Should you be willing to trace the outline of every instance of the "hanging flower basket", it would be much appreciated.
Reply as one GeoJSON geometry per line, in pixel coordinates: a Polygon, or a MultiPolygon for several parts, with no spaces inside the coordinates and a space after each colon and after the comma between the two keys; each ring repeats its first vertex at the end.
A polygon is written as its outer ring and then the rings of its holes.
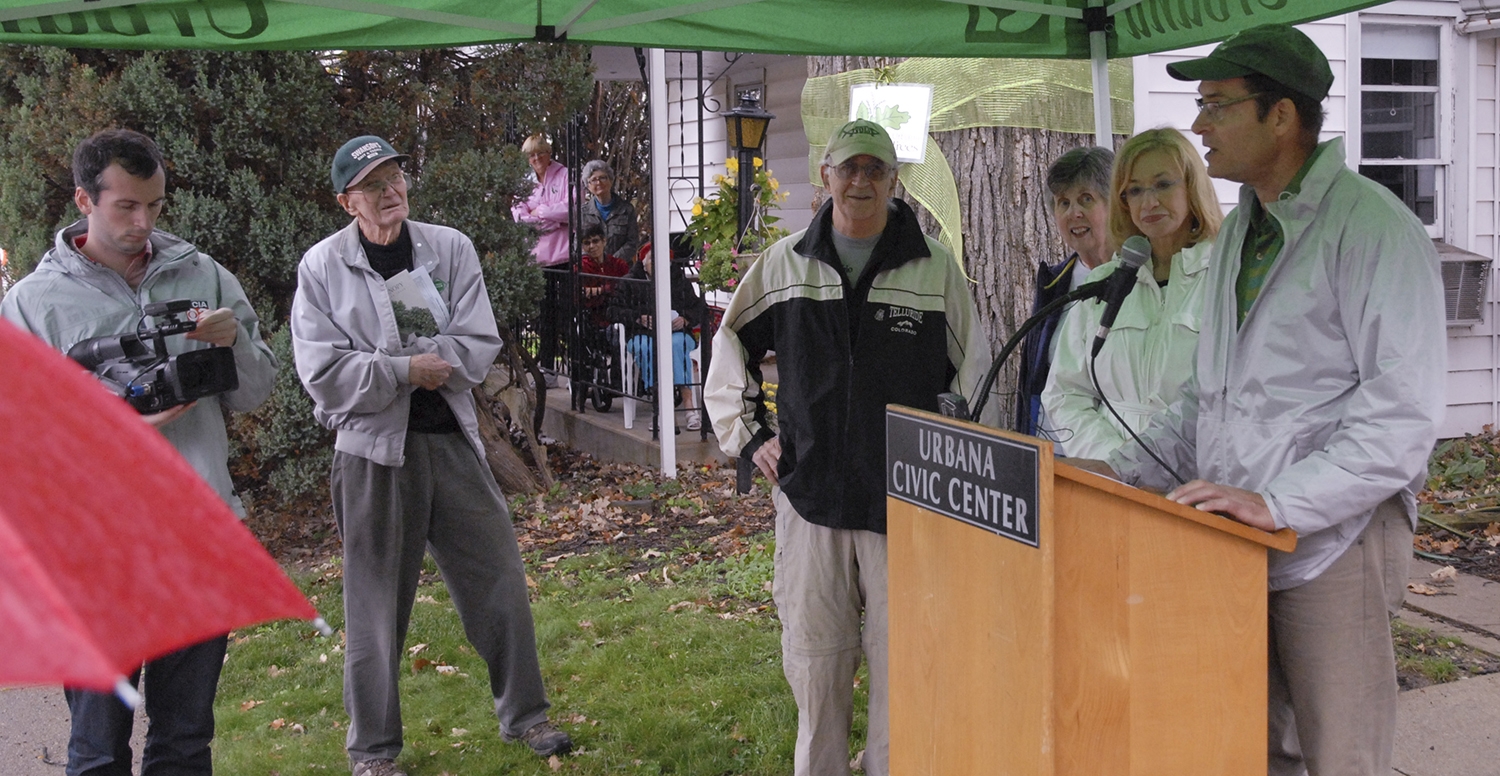
{"type": "Polygon", "coordinates": [[[742,238],[736,243],[738,220],[737,159],[725,160],[730,176],[716,175],[714,179],[720,190],[712,196],[695,200],[687,231],[693,240],[702,247],[702,261],[699,273],[699,281],[705,291],[734,291],[748,268],[764,247],[787,234],[786,230],[773,226],[779,219],[769,214],[770,207],[786,199],[787,195],[779,190],[779,184],[759,157],[754,159],[753,189],[754,207],[749,225],[742,238]]]}
{"type": "Polygon", "coordinates": [[[705,291],[722,291],[733,292],[737,287],[750,267],[761,255],[757,252],[740,252],[730,246],[729,241],[722,241],[716,244],[705,244],[704,256],[699,273],[699,281],[705,291]]]}

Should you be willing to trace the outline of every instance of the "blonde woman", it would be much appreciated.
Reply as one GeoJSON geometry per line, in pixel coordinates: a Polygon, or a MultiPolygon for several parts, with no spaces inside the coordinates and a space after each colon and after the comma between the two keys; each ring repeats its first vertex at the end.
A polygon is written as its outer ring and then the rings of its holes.
{"type": "Polygon", "coordinates": [[[553,160],[551,145],[541,134],[527,137],[522,146],[522,152],[532,169],[535,182],[533,193],[525,200],[517,202],[512,207],[513,218],[518,222],[532,225],[540,235],[532,252],[538,265],[549,267],[564,264],[569,260],[569,225],[567,168],[553,160]]]}
{"type": "MultiPolygon", "coordinates": [[[[1117,247],[1134,234],[1146,237],[1151,245],[1151,262],[1140,270],[1095,364],[1100,388],[1123,420],[1139,433],[1150,418],[1174,402],[1191,376],[1204,299],[1204,280],[1213,241],[1223,217],[1202,160],[1187,138],[1175,129],[1158,128],[1131,137],[1118,152],[1113,168],[1108,222],[1111,244],[1117,247]]],[[[1065,315],[1057,339],[1057,353],[1041,400],[1064,455],[1100,460],[1129,440],[1129,434],[1103,404],[1090,376],[1090,350],[1104,306],[1090,300],[1073,306],[1065,315]]],[[[1091,272],[1088,281],[1101,280],[1120,265],[1118,256],[1091,272]]]]}

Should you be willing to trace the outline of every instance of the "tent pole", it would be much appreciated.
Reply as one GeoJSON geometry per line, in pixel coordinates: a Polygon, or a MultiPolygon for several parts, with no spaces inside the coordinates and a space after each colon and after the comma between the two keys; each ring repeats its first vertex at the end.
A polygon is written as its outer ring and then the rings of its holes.
{"type": "Polygon", "coordinates": [[[1114,149],[1112,137],[1112,107],[1110,97],[1110,85],[1108,69],[1107,44],[1106,32],[1102,30],[1094,30],[1089,33],[1094,104],[1095,128],[1095,144],[1105,148],[1114,149]]]}
{"type": "Polygon", "coordinates": [[[651,135],[652,249],[655,283],[655,313],[653,317],[656,345],[654,349],[661,470],[664,476],[676,478],[675,416],[673,396],[675,391],[672,362],[671,295],[671,243],[669,229],[670,194],[668,184],[667,90],[666,81],[665,50],[653,47],[649,52],[649,73],[648,96],[651,135]]]}

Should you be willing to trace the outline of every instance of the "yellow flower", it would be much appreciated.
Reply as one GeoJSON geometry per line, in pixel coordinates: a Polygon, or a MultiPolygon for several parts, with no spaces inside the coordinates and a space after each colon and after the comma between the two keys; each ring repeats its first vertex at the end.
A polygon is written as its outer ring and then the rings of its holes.
{"type": "Polygon", "coordinates": [[[760,169],[763,165],[763,160],[759,157],[753,157],[753,165],[755,169],[760,169]]]}
{"type": "Polygon", "coordinates": [[[776,191],[779,190],[779,184],[776,178],[772,177],[769,180],[769,185],[772,191],[776,191]]]}
{"type": "Polygon", "coordinates": [[[703,207],[700,200],[700,202],[695,202],[692,209],[692,215],[696,217],[703,215],[703,207]]]}
{"type": "Polygon", "coordinates": [[[721,186],[725,184],[728,180],[724,176],[719,174],[715,174],[713,180],[715,184],[721,186]]]}
{"type": "Polygon", "coordinates": [[[729,172],[737,174],[739,169],[737,159],[731,158],[726,159],[726,167],[729,172]]]}

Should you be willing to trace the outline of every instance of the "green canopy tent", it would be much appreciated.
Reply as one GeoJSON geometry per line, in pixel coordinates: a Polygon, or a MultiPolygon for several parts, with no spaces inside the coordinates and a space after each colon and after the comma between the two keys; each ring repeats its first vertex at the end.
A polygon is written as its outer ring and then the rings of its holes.
{"type": "Polygon", "coordinates": [[[1106,60],[1187,47],[1222,39],[1238,29],[1268,22],[1298,23],[1377,4],[1380,0],[977,0],[702,0],[394,0],[382,3],[368,0],[140,0],[0,0],[0,41],[76,47],[242,49],[370,49],[436,47],[533,40],[655,48],[673,48],[803,55],[861,55],[988,58],[1068,58],[1094,61],[1097,133],[1105,138],[1109,128],[1106,60]]]}
{"type": "MultiPolygon", "coordinates": [[[[1271,22],[1300,23],[1379,4],[1382,0],[701,0],[133,0],[0,0],[0,42],[115,49],[310,50],[429,48],[537,40],[652,48],[650,99],[653,116],[653,169],[666,170],[664,48],[804,55],[859,55],[982,58],[1063,58],[1092,60],[1096,134],[1106,143],[1111,125],[1106,60],[1176,49],[1221,40],[1239,29],[1271,22]]],[[[660,340],[669,342],[667,284],[659,284],[657,304],[660,340]]],[[[662,468],[671,475],[676,469],[673,435],[665,434],[662,446],[662,468]]],[[[667,233],[666,209],[654,208],[653,233],[667,233]]],[[[665,176],[653,176],[653,200],[667,201],[665,176]]],[[[657,374],[671,374],[668,349],[659,347],[657,374]]],[[[658,381],[659,406],[671,407],[669,381],[658,381]]],[[[659,260],[664,260],[668,241],[658,240],[659,260]]]]}

